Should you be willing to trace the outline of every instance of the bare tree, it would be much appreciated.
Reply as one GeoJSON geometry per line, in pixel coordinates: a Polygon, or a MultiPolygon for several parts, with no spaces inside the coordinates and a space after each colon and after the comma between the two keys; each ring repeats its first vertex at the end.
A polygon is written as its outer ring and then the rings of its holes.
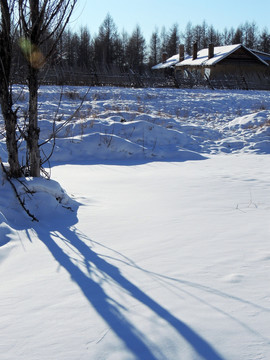
{"type": "Polygon", "coordinates": [[[22,174],[21,165],[18,158],[17,113],[13,108],[11,76],[11,66],[14,55],[13,51],[14,31],[14,24],[16,23],[21,36],[20,41],[20,46],[23,53],[28,62],[28,83],[29,93],[28,116],[27,129],[20,132],[27,144],[27,156],[30,169],[29,170],[30,175],[36,177],[40,176],[41,161],[39,148],[38,103],[39,71],[48,61],[54,52],[76,4],[77,0],[0,0],[0,103],[5,125],[7,152],[8,150],[8,161],[10,166],[9,175],[13,177],[18,177],[22,174]]]}
{"type": "Polygon", "coordinates": [[[17,123],[17,118],[16,111],[13,110],[12,94],[10,77],[11,73],[12,48],[13,44],[12,37],[12,14],[14,10],[15,1],[1,0],[0,5],[1,16],[0,21],[0,98],[1,108],[5,125],[6,135],[6,143],[8,154],[8,160],[10,167],[9,171],[11,176],[15,177],[19,177],[21,174],[20,166],[18,158],[18,151],[16,135],[17,123]]]}
{"type": "Polygon", "coordinates": [[[24,135],[27,143],[30,171],[30,176],[36,177],[40,176],[40,171],[41,161],[38,140],[39,142],[38,109],[38,89],[39,85],[38,76],[40,68],[47,62],[52,55],[67,24],[77,1],[78,0],[18,0],[19,21],[22,38],[21,43],[21,47],[28,62],[28,77],[29,99],[29,116],[27,130],[24,135]]]}

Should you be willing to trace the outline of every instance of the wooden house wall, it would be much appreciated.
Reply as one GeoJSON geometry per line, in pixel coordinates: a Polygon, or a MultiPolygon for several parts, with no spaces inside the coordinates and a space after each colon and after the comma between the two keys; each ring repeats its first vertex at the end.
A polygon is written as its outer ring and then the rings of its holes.
{"type": "Polygon", "coordinates": [[[180,87],[189,87],[204,86],[214,88],[245,89],[250,89],[270,90],[270,68],[258,61],[246,58],[242,61],[237,57],[230,57],[232,58],[225,59],[219,63],[213,66],[205,67],[192,66],[178,67],[176,71],[176,78],[180,87]]]}
{"type": "Polygon", "coordinates": [[[230,88],[251,89],[265,89],[270,90],[270,74],[267,67],[263,65],[252,63],[233,63],[225,62],[222,64],[218,64],[210,69],[210,73],[209,80],[214,87],[226,87],[230,88]]]}

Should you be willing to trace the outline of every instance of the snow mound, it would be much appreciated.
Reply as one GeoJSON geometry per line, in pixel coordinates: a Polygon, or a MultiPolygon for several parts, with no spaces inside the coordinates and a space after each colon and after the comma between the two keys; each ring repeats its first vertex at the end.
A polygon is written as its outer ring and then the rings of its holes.
{"type": "Polygon", "coordinates": [[[58,203],[66,205],[69,201],[70,200],[68,196],[64,190],[62,188],[58,182],[40,177],[41,178],[35,178],[27,177],[29,178],[22,179],[17,189],[19,195],[32,194],[36,193],[47,194],[53,198],[57,200],[58,203]]]}
{"type": "Polygon", "coordinates": [[[57,181],[45,179],[46,178],[28,178],[12,179],[12,182],[21,201],[27,211],[23,210],[18,198],[10,183],[6,178],[5,175],[1,169],[1,181],[0,194],[1,198],[0,205],[0,218],[1,222],[0,233],[1,239],[0,246],[9,241],[9,235],[12,231],[10,227],[6,224],[11,224],[14,229],[20,229],[25,227],[25,221],[33,221],[33,217],[39,221],[49,223],[60,221],[67,217],[69,211],[74,211],[79,206],[75,201],[70,198],[57,181]]]}
{"type": "Polygon", "coordinates": [[[26,178],[21,180],[20,184],[17,187],[18,194],[28,210],[32,214],[40,221],[52,224],[52,223],[63,222],[67,216],[69,211],[73,211],[77,206],[76,202],[71,199],[60,185],[59,183],[53,180],[49,180],[44,178],[26,178]]]}
{"type": "Polygon", "coordinates": [[[227,129],[235,130],[238,129],[255,129],[259,127],[268,126],[270,125],[270,111],[268,110],[264,110],[266,111],[261,111],[243,116],[235,118],[234,120],[230,121],[228,125],[223,128],[227,129]]]}
{"type": "Polygon", "coordinates": [[[241,150],[250,151],[258,153],[263,153],[270,154],[270,111],[266,110],[257,112],[238,117],[231,121],[223,127],[224,134],[230,135],[227,137],[223,136],[223,138],[220,144],[228,149],[234,149],[234,151],[241,150]]]}
{"type": "MultiPolygon", "coordinates": [[[[93,161],[97,159],[102,160],[123,160],[127,159],[142,160],[163,160],[174,159],[182,161],[202,159],[205,157],[195,152],[196,142],[190,135],[171,127],[166,120],[163,125],[156,124],[152,117],[145,117],[143,121],[141,114],[139,119],[132,121],[120,121],[115,116],[105,119],[99,119],[94,121],[88,119],[70,124],[69,129],[62,130],[58,135],[57,144],[51,160],[56,161],[81,162],[83,152],[84,158],[93,161]],[[68,132],[69,136],[65,136],[68,132]]],[[[50,143],[47,147],[49,153],[50,143]]]]}

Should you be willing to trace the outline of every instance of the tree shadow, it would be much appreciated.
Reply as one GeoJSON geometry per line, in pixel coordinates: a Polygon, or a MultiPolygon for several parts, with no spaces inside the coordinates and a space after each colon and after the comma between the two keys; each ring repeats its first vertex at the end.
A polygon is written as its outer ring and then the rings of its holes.
{"type": "Polygon", "coordinates": [[[115,256],[109,256],[109,259],[116,261],[148,274],[150,276],[156,281],[162,285],[165,285],[167,289],[173,290],[174,294],[179,291],[185,294],[199,302],[224,315],[242,327],[268,344],[270,344],[270,341],[268,337],[266,337],[255,329],[251,327],[246,323],[238,318],[218,307],[205,301],[201,295],[199,296],[185,289],[184,287],[199,290],[202,292],[210,294],[217,297],[221,297],[227,300],[238,302],[256,309],[262,312],[269,313],[270,309],[259,304],[253,302],[211,287],[200,284],[195,282],[184,280],[185,279],[171,277],[166,275],[150,271],[137,265],[137,264],[125,255],[96,241],[92,241],[92,243],[97,246],[104,248],[115,254],[115,256]]]}
{"type": "Polygon", "coordinates": [[[54,228],[38,225],[34,227],[39,238],[49,250],[55,259],[70,275],[73,281],[75,282],[91,305],[136,358],[140,359],[155,360],[165,357],[158,354],[161,350],[154,348],[147,340],[147,336],[134,326],[124,314],[121,310],[121,306],[105,292],[100,283],[95,277],[91,277],[91,273],[95,268],[108,281],[112,281],[115,285],[127,293],[150,310],[161,319],[165,320],[171,327],[175,329],[182,338],[185,339],[194,350],[202,359],[223,360],[222,356],[203,338],[185,323],[176,317],[123,275],[118,267],[112,264],[106,259],[93,250],[91,246],[90,239],[84,239],[74,226],[72,226],[65,221],[58,227],[54,228]],[[78,262],[74,261],[73,256],[67,253],[63,250],[66,244],[68,247],[87,271],[83,271],[78,262]]]}

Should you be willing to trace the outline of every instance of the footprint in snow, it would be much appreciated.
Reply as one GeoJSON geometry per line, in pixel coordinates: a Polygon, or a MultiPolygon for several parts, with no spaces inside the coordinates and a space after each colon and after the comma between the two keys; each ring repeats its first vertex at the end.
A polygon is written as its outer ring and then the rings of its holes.
{"type": "Polygon", "coordinates": [[[227,275],[223,278],[225,282],[234,283],[239,283],[243,280],[244,276],[240,274],[229,274],[227,275]]]}

